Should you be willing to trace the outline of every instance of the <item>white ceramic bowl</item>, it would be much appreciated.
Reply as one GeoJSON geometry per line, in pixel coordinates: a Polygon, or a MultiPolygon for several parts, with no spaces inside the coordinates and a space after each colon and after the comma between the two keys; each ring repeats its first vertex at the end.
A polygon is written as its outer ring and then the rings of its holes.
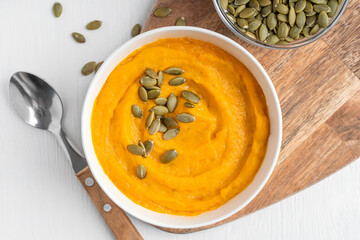
{"type": "Polygon", "coordinates": [[[173,26],[161,28],[146,32],[130,40],[117,49],[103,64],[95,76],[89,88],[84,102],[82,116],[82,143],[87,160],[92,173],[100,186],[111,199],[115,203],[124,210],[135,217],[151,224],[163,227],[174,228],[189,228],[200,227],[220,221],[234,214],[248,204],[257,194],[262,188],[270,176],[273,170],[277,160],[280,148],[282,135],[282,124],[281,111],[278,98],[273,85],[268,75],[260,64],[248,51],[232,40],[220,34],[202,28],[173,26]],[[94,102],[107,78],[114,68],[126,57],[135,50],[146,44],[165,38],[178,38],[181,37],[187,37],[204,41],[209,42],[225,50],[230,53],[244,64],[252,73],[257,80],[264,92],[269,110],[270,124],[270,134],[266,156],[262,165],[251,184],[243,191],[218,209],[203,213],[197,216],[178,216],[159,213],[149,210],[141,206],[136,204],[129,199],[120,191],[116,187],[109,179],[100,165],[94,150],[91,133],[91,116],[94,102]]]}

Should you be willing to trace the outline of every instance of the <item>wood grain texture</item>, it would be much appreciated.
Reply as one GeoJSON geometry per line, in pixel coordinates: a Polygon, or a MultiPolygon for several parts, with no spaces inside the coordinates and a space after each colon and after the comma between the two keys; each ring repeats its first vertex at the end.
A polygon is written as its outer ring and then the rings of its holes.
{"type": "Polygon", "coordinates": [[[166,231],[177,233],[193,232],[217,226],[253,212],[283,199],[306,188],[337,171],[356,159],[360,155],[359,144],[360,135],[359,98],[360,80],[359,27],[357,23],[360,21],[359,6],[355,0],[351,1],[344,15],[336,27],[329,32],[323,39],[299,49],[287,50],[269,50],[254,46],[234,36],[221,21],[214,9],[211,0],[158,0],[154,6],[152,12],[159,7],[170,7],[174,11],[166,18],[156,18],[151,14],[144,26],[143,32],[156,28],[173,25],[178,17],[185,16],[188,25],[206,28],[218,32],[235,40],[255,56],[263,66],[271,78],[279,96],[283,114],[283,142],[278,163],[269,181],[255,199],[243,209],[226,220],[206,227],[191,229],[170,229],[160,228],[166,231]],[[345,41],[343,36],[347,36],[345,41]]]}
{"type": "Polygon", "coordinates": [[[87,167],[79,172],[77,176],[79,180],[86,190],[99,212],[102,216],[113,233],[116,239],[123,240],[141,240],[143,239],[123,210],[114,203],[111,200],[103,191],[95,180],[89,168],[87,167]],[[90,178],[94,180],[94,185],[88,187],[85,183],[86,178],[90,178]],[[106,204],[110,204],[111,208],[108,212],[104,211],[103,206],[106,204]]]}

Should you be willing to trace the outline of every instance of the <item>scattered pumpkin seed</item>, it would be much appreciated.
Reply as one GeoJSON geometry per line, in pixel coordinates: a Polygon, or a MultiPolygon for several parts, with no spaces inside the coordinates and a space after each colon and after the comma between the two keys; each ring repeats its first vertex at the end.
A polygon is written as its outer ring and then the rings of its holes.
{"type": "Polygon", "coordinates": [[[95,73],[98,71],[104,62],[105,61],[102,61],[98,63],[97,64],[95,68],[95,73]]]}
{"type": "Polygon", "coordinates": [[[164,156],[162,156],[160,161],[162,162],[160,163],[167,164],[173,161],[177,156],[177,151],[174,149],[170,149],[172,150],[169,150],[162,155],[164,156]]]}
{"type": "Polygon", "coordinates": [[[149,128],[149,134],[152,135],[156,134],[159,130],[160,128],[161,122],[159,117],[156,117],[155,120],[153,120],[149,128]]]}
{"type": "Polygon", "coordinates": [[[58,18],[59,17],[61,16],[62,12],[63,9],[61,4],[59,2],[55,2],[53,6],[53,10],[54,16],[58,18]]]}
{"type": "Polygon", "coordinates": [[[165,73],[172,75],[180,75],[184,73],[184,70],[181,69],[176,67],[172,67],[167,69],[166,68],[165,73]]]}
{"type": "Polygon", "coordinates": [[[192,103],[199,103],[200,99],[196,94],[192,92],[187,90],[183,90],[182,92],[182,96],[188,101],[192,103]]]}
{"type": "Polygon", "coordinates": [[[155,104],[161,106],[162,106],[166,105],[167,101],[167,98],[163,97],[158,97],[160,98],[155,99],[155,104]]]}
{"type": "Polygon", "coordinates": [[[136,144],[131,144],[127,146],[127,150],[131,153],[135,155],[142,155],[144,153],[144,149],[140,146],[136,144]]]}
{"type": "Polygon", "coordinates": [[[145,124],[147,130],[151,125],[154,119],[155,113],[152,111],[151,111],[147,119],[146,118],[146,122],[145,124]]]}
{"type": "Polygon", "coordinates": [[[176,22],[175,25],[178,26],[186,26],[186,21],[184,17],[179,17],[176,22]]]}
{"type": "Polygon", "coordinates": [[[182,77],[177,77],[169,81],[169,85],[173,86],[177,86],[181,85],[186,82],[186,79],[182,77]]]}
{"type": "Polygon", "coordinates": [[[95,30],[101,27],[102,23],[103,22],[99,20],[95,20],[90,22],[86,25],[86,28],[89,30],[95,30]]]}
{"type": "Polygon", "coordinates": [[[88,75],[95,71],[96,65],[97,65],[96,62],[92,61],[87,63],[83,66],[83,67],[81,71],[83,75],[87,76],[88,75]]]}
{"type": "Polygon", "coordinates": [[[180,130],[179,128],[172,128],[174,129],[167,130],[163,136],[163,139],[167,141],[168,140],[170,140],[176,137],[178,134],[180,130]]]}
{"type": "Polygon", "coordinates": [[[188,108],[194,108],[195,106],[195,105],[189,102],[185,102],[184,105],[188,108]]]}
{"type": "Polygon", "coordinates": [[[184,123],[190,123],[195,121],[195,116],[191,115],[193,114],[187,113],[181,113],[177,115],[176,116],[176,120],[177,120],[184,123]]]}
{"type": "Polygon", "coordinates": [[[138,94],[141,100],[146,103],[148,99],[148,96],[147,92],[144,87],[140,86],[138,90],[138,94]]]}
{"type": "Polygon", "coordinates": [[[134,37],[140,34],[141,30],[141,28],[140,24],[135,24],[132,29],[131,34],[132,37],[134,37]]]}
{"type": "Polygon", "coordinates": [[[169,129],[174,128],[178,125],[177,124],[176,120],[170,117],[163,117],[162,120],[163,124],[169,129]]]}
{"type": "Polygon", "coordinates": [[[171,93],[168,98],[167,103],[167,107],[169,111],[170,112],[174,112],[175,109],[177,105],[178,101],[176,96],[172,93],[171,93]]]}
{"type": "Polygon", "coordinates": [[[140,165],[137,167],[136,173],[138,178],[143,179],[146,177],[147,171],[145,167],[146,166],[140,165]]]}
{"type": "Polygon", "coordinates": [[[150,153],[152,150],[154,146],[154,141],[152,140],[148,140],[144,142],[145,150],[145,157],[150,154],[150,153]]]}
{"type": "Polygon", "coordinates": [[[154,111],[155,115],[160,116],[167,114],[169,111],[167,107],[163,106],[156,106],[152,107],[150,111],[154,111]]]}
{"type": "Polygon", "coordinates": [[[142,118],[143,114],[143,112],[141,108],[142,107],[138,107],[140,106],[134,104],[133,106],[132,104],[131,110],[133,115],[138,118],[142,118]]]}
{"type": "Polygon", "coordinates": [[[165,133],[167,131],[167,127],[162,123],[160,125],[159,132],[165,133]]]}
{"type": "Polygon", "coordinates": [[[168,16],[171,13],[172,9],[167,7],[161,7],[157,9],[156,9],[154,13],[154,16],[163,18],[168,16]]]}
{"type": "Polygon", "coordinates": [[[161,90],[151,90],[147,92],[148,95],[148,99],[155,99],[160,96],[161,92],[161,90]]]}
{"type": "Polygon", "coordinates": [[[85,43],[86,41],[85,37],[81,34],[77,32],[73,32],[72,35],[72,36],[74,39],[76,41],[80,43],[85,43]]]}
{"type": "Polygon", "coordinates": [[[157,74],[154,70],[150,68],[146,68],[146,71],[145,71],[147,75],[151,77],[151,78],[158,79],[158,75],[157,74]]]}
{"type": "Polygon", "coordinates": [[[140,79],[140,83],[145,87],[155,86],[157,84],[157,80],[153,78],[148,76],[145,76],[140,79]]]}

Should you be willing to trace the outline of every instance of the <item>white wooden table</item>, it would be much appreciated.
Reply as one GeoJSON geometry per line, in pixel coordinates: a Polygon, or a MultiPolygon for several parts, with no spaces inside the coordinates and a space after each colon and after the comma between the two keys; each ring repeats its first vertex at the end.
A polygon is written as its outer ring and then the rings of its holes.
{"type": "MultiPolygon", "coordinates": [[[[92,60],[101,61],[122,44],[129,39],[132,26],[137,23],[143,24],[155,0],[61,0],[64,10],[62,16],[57,19],[52,16],[53,0],[0,0],[0,123],[2,127],[0,137],[0,239],[53,239],[113,239],[112,235],[76,178],[62,151],[49,133],[31,128],[19,119],[9,105],[8,90],[8,82],[12,73],[20,70],[35,73],[48,81],[62,97],[65,109],[64,124],[69,136],[80,146],[80,117],[83,101],[92,76],[85,77],[80,75],[80,70],[84,63],[92,60]],[[85,26],[88,22],[95,19],[103,20],[103,26],[98,31],[86,31],[85,26]],[[86,44],[78,44],[70,37],[73,31],[83,32],[87,39],[86,44]]],[[[136,219],[131,218],[138,229],[145,239],[291,239],[360,239],[360,160],[356,162],[316,185],[279,203],[246,217],[214,229],[187,235],[177,235],[166,233],[136,219]]]]}

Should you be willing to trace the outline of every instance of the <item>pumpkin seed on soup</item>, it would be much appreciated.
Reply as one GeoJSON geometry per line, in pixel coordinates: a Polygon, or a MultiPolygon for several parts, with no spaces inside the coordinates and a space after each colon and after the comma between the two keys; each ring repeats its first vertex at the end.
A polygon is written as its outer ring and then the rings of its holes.
{"type": "Polygon", "coordinates": [[[145,127],[146,125],[146,129],[148,129],[151,125],[153,121],[155,115],[154,111],[151,111],[149,115],[146,120],[145,127]]]}
{"type": "Polygon", "coordinates": [[[172,128],[174,129],[167,130],[163,136],[163,139],[167,141],[172,139],[176,137],[178,134],[180,130],[179,128],[172,128]]]}
{"type": "Polygon", "coordinates": [[[160,125],[159,132],[165,133],[167,131],[167,127],[162,123],[160,125]]]}
{"type": "Polygon", "coordinates": [[[184,105],[188,108],[194,108],[195,107],[192,103],[188,102],[185,102],[184,105]]]}
{"type": "Polygon", "coordinates": [[[169,129],[171,128],[175,128],[177,125],[177,124],[176,120],[170,117],[166,117],[166,116],[162,118],[162,121],[165,126],[169,129]]]}
{"type": "Polygon", "coordinates": [[[155,104],[160,106],[164,106],[167,102],[167,98],[163,97],[157,97],[159,98],[155,99],[155,104]]]}
{"type": "Polygon", "coordinates": [[[138,90],[138,94],[141,100],[146,103],[148,99],[148,96],[147,92],[144,87],[140,86],[138,90]]]}
{"type": "Polygon", "coordinates": [[[150,154],[150,153],[152,150],[154,146],[154,141],[152,140],[148,140],[144,142],[145,152],[145,157],[150,154]]]}
{"type": "Polygon", "coordinates": [[[144,153],[144,149],[140,146],[136,144],[131,144],[127,146],[127,150],[131,153],[135,155],[142,155],[144,153]]]}
{"type": "Polygon", "coordinates": [[[184,123],[190,123],[195,121],[195,116],[191,115],[193,114],[187,113],[181,113],[177,115],[176,116],[176,120],[177,120],[184,123]]]}
{"type": "Polygon", "coordinates": [[[181,69],[176,67],[172,67],[167,69],[166,68],[165,73],[172,75],[180,75],[184,73],[184,70],[181,69]]]}
{"type": "Polygon", "coordinates": [[[145,167],[146,166],[140,165],[139,165],[136,170],[137,177],[141,179],[144,179],[146,177],[147,171],[145,167]]]}
{"type": "Polygon", "coordinates": [[[156,134],[159,131],[161,122],[159,117],[156,117],[155,120],[153,120],[149,128],[149,134],[152,135],[156,134]]]}
{"type": "Polygon", "coordinates": [[[176,96],[172,93],[171,93],[168,98],[167,103],[167,107],[169,111],[170,112],[174,112],[175,109],[177,105],[178,101],[176,96]]]}
{"type": "Polygon", "coordinates": [[[182,92],[182,96],[188,101],[192,103],[199,103],[200,99],[196,94],[192,92],[187,90],[183,90],[182,92]]]}
{"type": "Polygon", "coordinates": [[[151,78],[158,79],[158,75],[157,74],[154,70],[150,68],[146,68],[146,71],[145,71],[147,75],[151,77],[151,78]]]}
{"type": "Polygon", "coordinates": [[[173,161],[177,156],[177,151],[174,149],[173,149],[166,151],[162,156],[160,161],[162,162],[160,163],[167,164],[173,161]]]}
{"type": "Polygon", "coordinates": [[[160,88],[163,83],[164,77],[164,76],[162,71],[159,71],[158,75],[157,84],[160,88]]]}
{"type": "Polygon", "coordinates": [[[161,116],[167,114],[169,111],[167,107],[163,106],[153,106],[155,107],[151,108],[151,112],[152,111],[156,114],[154,115],[161,116]]]}
{"type": "Polygon", "coordinates": [[[155,86],[157,84],[157,80],[148,76],[145,76],[140,79],[140,83],[145,87],[155,86]]]}
{"type": "Polygon", "coordinates": [[[151,90],[147,92],[148,96],[148,99],[154,99],[160,96],[161,92],[161,90],[151,90]]]}
{"type": "Polygon", "coordinates": [[[173,86],[177,86],[181,85],[186,82],[186,79],[182,77],[177,77],[169,81],[169,85],[173,86]]]}
{"type": "Polygon", "coordinates": [[[133,115],[138,118],[142,118],[143,114],[143,112],[141,108],[137,105],[133,104],[135,105],[132,105],[131,110],[133,115]]]}

